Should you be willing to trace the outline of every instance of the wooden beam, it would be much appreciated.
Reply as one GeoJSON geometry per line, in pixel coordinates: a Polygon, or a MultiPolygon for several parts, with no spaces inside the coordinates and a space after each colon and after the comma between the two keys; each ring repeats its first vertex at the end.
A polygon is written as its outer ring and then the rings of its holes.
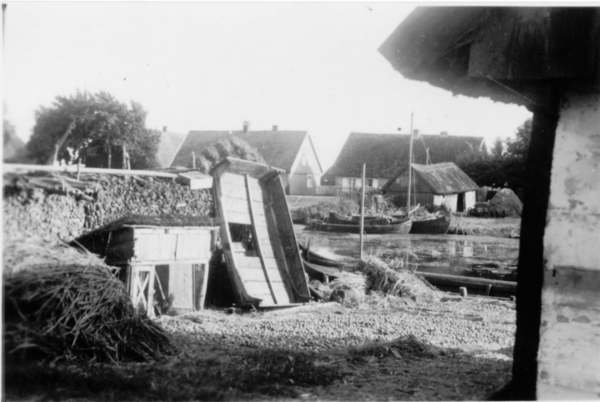
{"type": "Polygon", "coordinates": [[[37,165],[4,163],[3,168],[4,172],[27,171],[51,171],[58,172],[87,173],[112,174],[119,175],[146,176],[170,178],[175,179],[179,175],[171,173],[142,170],[128,170],[116,169],[94,168],[83,167],[76,165],[59,166],[37,165]]]}

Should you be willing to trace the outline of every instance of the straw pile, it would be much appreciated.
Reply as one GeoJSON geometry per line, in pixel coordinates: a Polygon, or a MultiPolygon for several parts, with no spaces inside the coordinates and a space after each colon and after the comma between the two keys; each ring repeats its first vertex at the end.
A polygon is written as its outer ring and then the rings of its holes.
{"type": "Polygon", "coordinates": [[[143,361],[157,358],[163,354],[173,352],[173,347],[170,338],[159,326],[147,318],[136,313],[123,283],[116,278],[111,269],[96,257],[90,254],[84,254],[65,246],[21,241],[5,244],[4,257],[4,294],[5,316],[4,339],[7,357],[12,360],[30,359],[34,360],[55,359],[119,362],[126,361],[143,361]]]}
{"type": "Polygon", "coordinates": [[[295,221],[304,223],[308,223],[312,220],[317,220],[326,221],[328,218],[331,211],[341,215],[348,215],[352,213],[357,213],[359,209],[357,202],[349,198],[342,197],[338,197],[332,200],[322,201],[316,204],[304,207],[301,207],[293,211],[295,221]]]}
{"type": "Polygon", "coordinates": [[[416,300],[438,300],[438,295],[435,289],[425,281],[412,272],[404,268],[403,260],[399,259],[390,260],[387,263],[374,256],[366,256],[364,261],[358,260],[344,267],[347,269],[364,274],[366,278],[366,289],[370,292],[380,292],[388,296],[408,298],[416,300]]]}

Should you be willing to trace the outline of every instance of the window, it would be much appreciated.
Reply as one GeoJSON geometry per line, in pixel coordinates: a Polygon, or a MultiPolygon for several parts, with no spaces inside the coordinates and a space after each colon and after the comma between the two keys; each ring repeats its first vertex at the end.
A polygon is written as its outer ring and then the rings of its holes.
{"type": "Polygon", "coordinates": [[[349,187],[352,188],[356,188],[357,186],[357,179],[355,178],[349,178],[349,185],[350,183],[349,187]]]}
{"type": "Polygon", "coordinates": [[[364,186],[369,187],[371,188],[374,187],[374,179],[366,179],[366,185],[364,186]]]}
{"type": "Polygon", "coordinates": [[[311,175],[307,175],[307,186],[308,188],[312,188],[313,186],[313,176],[311,175]]]}

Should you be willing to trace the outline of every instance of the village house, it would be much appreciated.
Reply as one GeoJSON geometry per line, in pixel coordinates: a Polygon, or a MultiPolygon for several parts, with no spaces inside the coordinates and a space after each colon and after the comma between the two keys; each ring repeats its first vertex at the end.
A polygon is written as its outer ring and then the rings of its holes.
{"type": "MultiPolygon", "coordinates": [[[[476,201],[476,190],[480,187],[455,164],[451,162],[428,165],[412,164],[411,204],[443,206],[454,212],[464,212],[473,207],[476,201]]],[[[408,185],[408,170],[405,166],[399,173],[385,184],[381,189],[387,194],[396,195],[398,204],[402,205],[406,204],[408,185]]]]}
{"type": "Polygon", "coordinates": [[[382,44],[379,51],[402,76],[451,91],[455,95],[490,98],[494,101],[523,105],[533,113],[531,140],[527,161],[528,185],[525,191],[518,268],[516,333],[511,383],[490,397],[496,400],[597,399],[600,394],[600,268],[600,203],[600,172],[598,168],[600,149],[600,7],[420,7],[415,9],[382,44]]]}
{"type": "Polygon", "coordinates": [[[228,135],[233,135],[243,140],[260,153],[268,165],[285,170],[281,177],[283,181],[286,194],[291,195],[316,195],[323,174],[323,170],[310,136],[307,131],[284,131],[275,126],[269,131],[249,131],[249,124],[245,122],[242,131],[190,131],[183,142],[170,167],[192,167],[192,153],[199,155],[202,150],[209,145],[228,135]]]}
{"type": "MultiPolygon", "coordinates": [[[[324,175],[324,184],[333,185],[329,190],[330,193],[349,192],[361,187],[362,165],[366,163],[365,187],[370,188],[381,188],[403,168],[407,166],[410,140],[410,134],[383,134],[351,133],[334,164],[324,175]]],[[[419,134],[418,130],[414,130],[413,145],[413,163],[424,164],[432,164],[447,162],[455,162],[460,155],[475,151],[488,153],[482,137],[448,135],[446,131],[438,135],[424,134],[419,134]]]]}
{"type": "Polygon", "coordinates": [[[160,140],[156,156],[156,160],[159,168],[166,168],[170,167],[182,144],[186,137],[186,133],[179,133],[168,131],[166,126],[164,126],[160,136],[160,140]]]}

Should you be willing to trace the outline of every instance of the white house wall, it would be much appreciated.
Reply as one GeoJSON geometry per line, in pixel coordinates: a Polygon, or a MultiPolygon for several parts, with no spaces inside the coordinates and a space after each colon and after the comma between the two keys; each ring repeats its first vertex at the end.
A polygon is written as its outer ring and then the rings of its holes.
{"type": "Polygon", "coordinates": [[[597,399],[600,391],[600,205],[598,201],[600,194],[600,103],[597,90],[587,95],[579,95],[581,89],[569,93],[561,108],[554,147],[550,195],[544,241],[545,268],[542,293],[542,306],[538,363],[537,399],[574,398],[597,399]]]}
{"type": "MultiPolygon", "coordinates": [[[[306,163],[312,171],[313,179],[313,188],[319,186],[320,186],[321,179],[323,172],[317,156],[313,147],[312,147],[309,135],[307,135],[304,140],[292,165],[288,179],[289,184],[298,180],[306,180],[306,173],[297,174],[296,172],[302,169],[303,155],[306,159],[306,163]]],[[[300,188],[304,188],[304,186],[295,185],[289,187],[300,188]]],[[[292,192],[291,195],[297,195],[292,192]]]]}
{"type": "Polygon", "coordinates": [[[476,191],[470,191],[465,193],[465,211],[468,211],[469,209],[474,207],[476,202],[476,191]]]}
{"type": "Polygon", "coordinates": [[[434,202],[433,200],[435,206],[440,206],[443,204],[450,210],[454,212],[456,212],[457,207],[458,195],[456,194],[453,194],[449,195],[435,195],[434,198],[434,202]]]}

